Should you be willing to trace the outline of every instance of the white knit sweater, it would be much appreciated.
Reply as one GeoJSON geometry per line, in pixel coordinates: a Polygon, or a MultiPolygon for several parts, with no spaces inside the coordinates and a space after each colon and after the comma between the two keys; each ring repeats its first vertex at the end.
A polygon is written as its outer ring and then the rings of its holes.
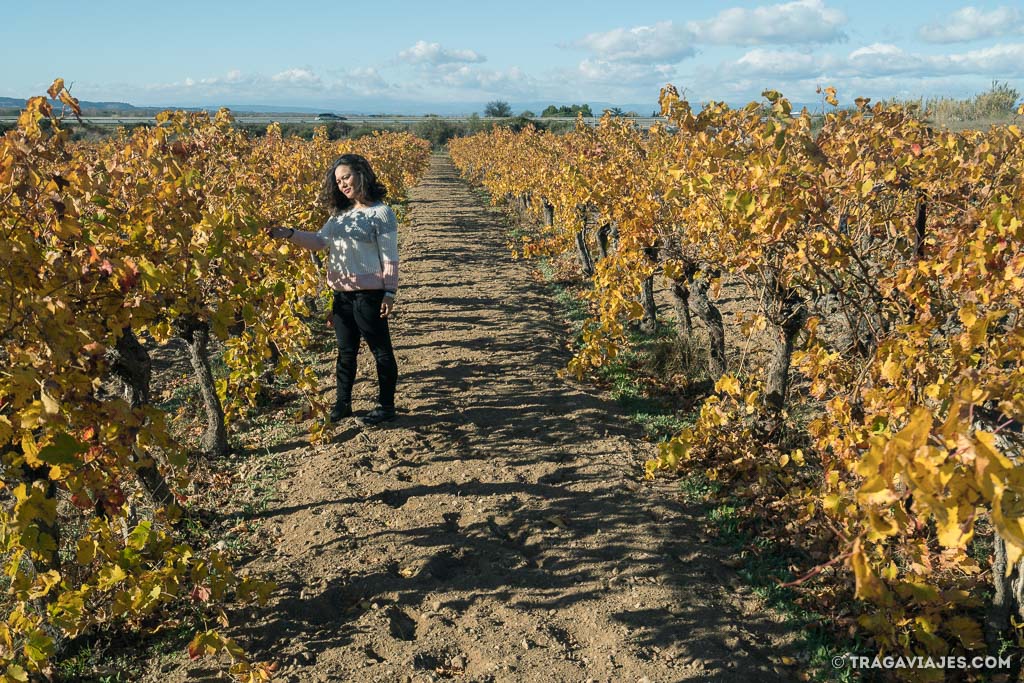
{"type": "Polygon", "coordinates": [[[391,208],[382,202],[369,207],[350,209],[341,214],[329,218],[318,232],[295,231],[290,240],[299,246],[313,250],[329,249],[327,268],[327,282],[335,291],[380,290],[396,293],[398,285],[398,261],[397,220],[391,208]]]}

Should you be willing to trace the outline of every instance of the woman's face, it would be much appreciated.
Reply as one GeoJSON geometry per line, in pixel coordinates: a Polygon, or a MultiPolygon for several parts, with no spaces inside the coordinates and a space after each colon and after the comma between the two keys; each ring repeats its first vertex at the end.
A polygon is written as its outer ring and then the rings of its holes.
{"type": "Polygon", "coordinates": [[[358,197],[355,185],[356,179],[350,166],[345,165],[339,165],[335,170],[335,179],[341,192],[347,199],[355,201],[360,201],[362,197],[358,197]]]}

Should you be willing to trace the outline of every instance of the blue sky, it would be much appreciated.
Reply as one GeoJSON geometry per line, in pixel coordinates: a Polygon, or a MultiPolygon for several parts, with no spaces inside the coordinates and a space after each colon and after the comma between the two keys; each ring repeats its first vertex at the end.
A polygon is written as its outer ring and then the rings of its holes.
{"type": "Polygon", "coordinates": [[[55,76],[63,76],[80,99],[126,101],[136,105],[179,106],[246,104],[307,106],[344,112],[469,113],[498,98],[519,107],[553,103],[596,102],[654,109],[660,87],[670,81],[695,102],[713,99],[739,103],[758,98],[764,88],[778,89],[796,102],[816,102],[815,87],[834,85],[845,103],[857,97],[967,96],[986,89],[995,78],[1024,91],[1024,6],[1009,2],[984,3],[815,0],[740,2],[537,2],[359,2],[307,3],[174,0],[166,3],[52,0],[14,3],[3,9],[0,30],[0,96],[21,97],[42,93],[55,76]]]}

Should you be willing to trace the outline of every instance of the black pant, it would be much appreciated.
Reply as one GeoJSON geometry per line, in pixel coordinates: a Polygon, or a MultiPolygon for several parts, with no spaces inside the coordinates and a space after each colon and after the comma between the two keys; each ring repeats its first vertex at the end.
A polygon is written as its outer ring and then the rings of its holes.
{"type": "Polygon", "coordinates": [[[384,408],[394,408],[394,399],[398,372],[389,331],[388,320],[380,317],[381,302],[384,296],[384,290],[364,290],[348,292],[335,291],[332,309],[332,318],[338,346],[336,370],[337,384],[337,399],[339,403],[350,403],[357,365],[356,359],[361,338],[365,340],[375,357],[379,384],[378,402],[384,408]]]}

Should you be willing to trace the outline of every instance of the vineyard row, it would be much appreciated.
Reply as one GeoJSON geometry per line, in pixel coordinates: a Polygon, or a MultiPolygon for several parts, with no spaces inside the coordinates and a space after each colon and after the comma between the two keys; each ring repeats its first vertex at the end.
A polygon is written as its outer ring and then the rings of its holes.
{"type": "MultiPolygon", "coordinates": [[[[307,414],[322,413],[314,372],[303,352],[314,336],[309,326],[322,284],[318,264],[267,238],[265,226],[284,224],[317,229],[326,213],[316,202],[325,171],[341,153],[359,153],[369,158],[397,208],[429,164],[429,143],[404,133],[379,134],[353,141],[330,141],[321,129],[310,142],[284,137],[273,123],[263,138],[251,139],[232,125],[231,115],[164,112],[155,125],[91,144],[74,143],[45,96],[30,99],[16,129],[0,138],[0,448],[1,461],[0,558],[5,576],[0,634],[0,679],[21,682],[51,672],[53,663],[73,640],[112,627],[160,629],[181,605],[193,605],[205,625],[188,646],[190,655],[228,653],[231,673],[241,680],[267,680],[273,665],[251,661],[222,630],[226,603],[266,599],[273,585],[236,572],[223,552],[191,547],[182,540],[180,520],[191,512],[184,497],[190,451],[216,457],[228,452],[227,428],[243,408],[253,405],[272,378],[285,378],[303,395],[307,414]],[[156,403],[150,350],[174,337],[184,339],[200,389],[208,425],[199,445],[178,442],[168,428],[168,416],[156,403]],[[222,346],[226,377],[214,380],[208,349],[215,340],[222,346]]],[[[76,114],[79,106],[58,78],[47,94],[76,114]]]]}
{"type": "Polygon", "coordinates": [[[776,533],[763,525],[766,541],[827,548],[830,559],[808,569],[806,588],[819,583],[820,608],[874,640],[878,652],[931,656],[966,653],[1024,643],[1024,475],[1021,428],[1024,418],[1024,305],[1024,138],[1016,124],[961,134],[934,130],[907,109],[858,100],[854,109],[829,111],[819,132],[776,91],[740,110],[713,102],[696,114],[670,85],[661,92],[662,111],[671,125],[643,131],[611,117],[561,137],[531,129],[515,133],[500,129],[450,142],[451,155],[465,178],[536,217],[538,227],[516,247],[523,254],[574,254],[587,278],[590,316],[569,370],[580,376],[611,361],[623,346],[628,321],[654,322],[654,275],[667,280],[683,342],[693,344],[696,317],[708,334],[704,354],[716,389],[703,399],[694,425],[659,446],[659,456],[647,464],[649,476],[665,471],[699,474],[724,483],[765,520],[783,520],[776,533]],[[760,372],[728,365],[726,329],[715,296],[722,281],[743,282],[756,306],[743,325],[743,335],[761,333],[769,340],[760,372]]]}

